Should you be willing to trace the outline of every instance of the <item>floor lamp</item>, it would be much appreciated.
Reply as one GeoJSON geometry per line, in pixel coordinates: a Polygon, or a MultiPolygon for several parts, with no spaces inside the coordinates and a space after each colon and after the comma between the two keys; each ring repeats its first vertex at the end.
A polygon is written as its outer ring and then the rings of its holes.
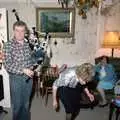
{"type": "Polygon", "coordinates": [[[120,48],[120,32],[113,31],[115,32],[105,32],[104,35],[104,39],[102,43],[102,47],[105,48],[111,48],[112,50],[111,56],[113,57],[114,55],[114,49],[116,48],[120,48]]]}

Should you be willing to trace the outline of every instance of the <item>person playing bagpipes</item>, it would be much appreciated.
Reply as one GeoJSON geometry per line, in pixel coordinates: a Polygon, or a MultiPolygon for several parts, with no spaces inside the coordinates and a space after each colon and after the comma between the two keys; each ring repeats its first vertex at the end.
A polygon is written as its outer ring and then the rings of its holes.
{"type": "Polygon", "coordinates": [[[39,51],[39,54],[32,53],[32,50],[30,49],[29,42],[28,44],[25,40],[25,35],[27,27],[26,23],[22,21],[16,21],[13,25],[14,38],[11,40],[5,43],[3,51],[4,55],[4,59],[3,64],[9,75],[10,81],[10,86],[11,100],[13,117],[12,120],[30,120],[29,105],[30,96],[31,96],[33,80],[32,79],[34,75],[33,65],[36,63],[40,56],[42,56],[42,52],[39,51]],[[34,56],[35,58],[32,57],[34,56]]]}
{"type": "Polygon", "coordinates": [[[81,93],[85,92],[91,102],[94,101],[94,95],[90,93],[87,87],[85,86],[87,82],[91,81],[92,80],[92,76],[94,76],[94,68],[92,64],[88,63],[84,63],[84,64],[75,67],[69,68],[60,73],[59,77],[53,84],[53,106],[55,110],[57,110],[59,106],[58,98],[60,99],[64,106],[66,114],[66,120],[75,120],[75,119],[79,113],[81,107],[80,104],[81,97],[81,93]]]}

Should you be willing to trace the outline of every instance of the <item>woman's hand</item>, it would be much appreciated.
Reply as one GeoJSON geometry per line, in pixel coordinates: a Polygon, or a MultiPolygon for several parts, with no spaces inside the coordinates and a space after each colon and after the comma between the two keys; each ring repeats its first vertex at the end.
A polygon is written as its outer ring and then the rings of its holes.
{"type": "Polygon", "coordinates": [[[94,101],[94,95],[89,92],[88,88],[86,88],[84,89],[91,102],[94,101]]]}
{"type": "Polygon", "coordinates": [[[93,96],[90,92],[88,95],[88,96],[91,102],[94,101],[94,94],[93,96]]]}
{"type": "Polygon", "coordinates": [[[53,101],[53,108],[56,110],[58,107],[58,103],[56,99],[54,100],[53,101]]]}
{"type": "Polygon", "coordinates": [[[59,102],[59,98],[57,96],[57,90],[58,88],[57,87],[53,85],[53,107],[56,112],[59,112],[59,107],[60,109],[59,102]]]}

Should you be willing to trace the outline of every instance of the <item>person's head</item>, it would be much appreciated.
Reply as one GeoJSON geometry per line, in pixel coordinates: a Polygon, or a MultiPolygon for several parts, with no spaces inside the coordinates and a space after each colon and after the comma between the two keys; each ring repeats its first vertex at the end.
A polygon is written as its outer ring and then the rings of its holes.
{"type": "Polygon", "coordinates": [[[14,36],[15,40],[21,41],[24,40],[25,34],[27,30],[27,26],[25,22],[21,21],[18,21],[13,24],[13,28],[14,36]]]}
{"type": "Polygon", "coordinates": [[[109,61],[109,60],[108,56],[101,56],[100,61],[100,62],[102,65],[106,65],[109,61]]]}
{"type": "Polygon", "coordinates": [[[94,66],[91,64],[89,63],[85,63],[79,66],[77,66],[76,70],[76,74],[79,80],[80,80],[80,84],[85,84],[90,81],[91,81],[93,76],[94,76],[94,66]]]}

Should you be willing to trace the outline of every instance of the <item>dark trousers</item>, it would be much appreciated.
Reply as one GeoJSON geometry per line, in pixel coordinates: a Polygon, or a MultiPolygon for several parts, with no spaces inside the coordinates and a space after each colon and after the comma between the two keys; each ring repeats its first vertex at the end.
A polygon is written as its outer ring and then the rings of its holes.
{"type": "Polygon", "coordinates": [[[19,75],[12,74],[8,75],[10,76],[10,82],[11,98],[12,109],[13,115],[13,120],[30,120],[29,104],[29,101],[32,89],[32,81],[30,78],[29,82],[26,82],[26,79],[28,79],[28,77],[24,75],[19,75]]]}

